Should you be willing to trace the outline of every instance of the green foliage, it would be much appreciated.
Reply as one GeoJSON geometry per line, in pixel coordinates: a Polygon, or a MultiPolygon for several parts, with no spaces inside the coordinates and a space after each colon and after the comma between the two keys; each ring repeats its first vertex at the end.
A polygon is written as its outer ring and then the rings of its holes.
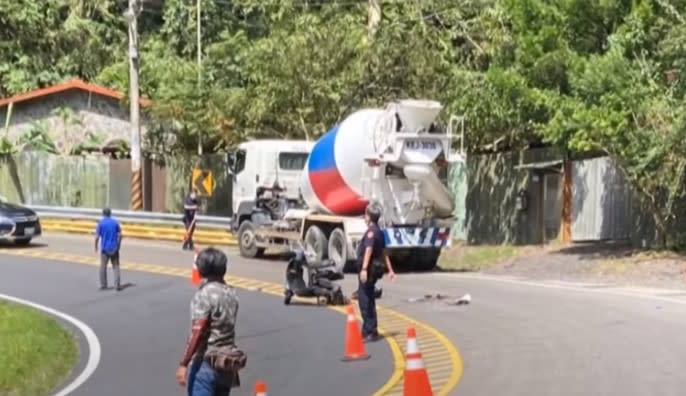
{"type": "Polygon", "coordinates": [[[44,121],[40,122],[37,121],[32,124],[30,128],[17,139],[16,145],[24,150],[31,150],[45,152],[53,154],[58,154],[59,152],[55,144],[49,135],[48,125],[44,121]]]}
{"type": "MultiPolygon", "coordinates": [[[[466,114],[468,149],[522,148],[534,143],[547,143],[575,152],[605,152],[616,160],[650,209],[659,229],[665,232],[674,221],[675,205],[684,191],[684,97],[686,93],[686,0],[382,0],[382,18],[374,37],[368,36],[367,1],[243,0],[202,0],[202,65],[197,64],[196,2],[165,0],[160,8],[145,8],[138,21],[141,31],[141,94],[150,98],[148,143],[160,152],[194,151],[200,142],[207,152],[224,149],[254,137],[316,138],[356,108],[381,105],[398,97],[425,97],[443,102],[447,113],[466,114]]],[[[128,92],[127,31],[122,16],[126,2],[65,0],[0,0],[0,32],[10,32],[0,39],[0,51],[9,55],[0,61],[0,94],[13,94],[76,76],[128,92]]]]}

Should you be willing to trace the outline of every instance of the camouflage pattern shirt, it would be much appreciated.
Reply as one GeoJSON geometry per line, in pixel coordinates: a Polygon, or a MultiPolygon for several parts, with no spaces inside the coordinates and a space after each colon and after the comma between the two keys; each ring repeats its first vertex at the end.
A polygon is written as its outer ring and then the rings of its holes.
{"type": "Polygon", "coordinates": [[[193,359],[201,359],[206,356],[212,356],[220,347],[235,345],[235,326],[238,309],[238,299],[234,288],[224,283],[216,282],[208,282],[201,287],[195,294],[190,304],[191,322],[205,318],[210,320],[208,328],[202,336],[193,359]]]}

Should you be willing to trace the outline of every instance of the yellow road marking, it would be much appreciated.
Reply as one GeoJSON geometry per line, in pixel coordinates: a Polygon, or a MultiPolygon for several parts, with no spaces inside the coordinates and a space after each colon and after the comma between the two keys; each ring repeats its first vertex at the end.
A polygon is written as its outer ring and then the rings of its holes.
{"type": "MultiPolygon", "coordinates": [[[[370,396],[380,396],[403,395],[403,384],[402,380],[405,366],[404,356],[400,346],[406,343],[406,327],[415,327],[418,333],[418,341],[432,385],[435,396],[445,396],[456,387],[462,375],[463,369],[463,363],[458,351],[451,341],[437,329],[425,323],[421,322],[395,310],[381,306],[377,306],[378,321],[386,325],[378,329],[390,347],[394,363],[394,368],[391,376],[381,388],[370,396]]],[[[93,266],[99,265],[99,260],[85,256],[45,251],[37,251],[32,248],[18,248],[9,250],[0,250],[0,254],[35,257],[59,261],[73,262],[93,266]]],[[[227,276],[227,281],[235,287],[253,291],[258,290],[262,293],[279,296],[283,296],[283,286],[276,284],[255,279],[227,276]]],[[[127,263],[121,265],[122,269],[127,269],[136,271],[185,277],[190,276],[190,269],[138,263],[127,263]]],[[[345,314],[345,307],[326,306],[326,308],[345,314]]],[[[311,300],[295,298],[305,303],[311,300]]],[[[357,318],[361,317],[356,309],[357,318]]]]}

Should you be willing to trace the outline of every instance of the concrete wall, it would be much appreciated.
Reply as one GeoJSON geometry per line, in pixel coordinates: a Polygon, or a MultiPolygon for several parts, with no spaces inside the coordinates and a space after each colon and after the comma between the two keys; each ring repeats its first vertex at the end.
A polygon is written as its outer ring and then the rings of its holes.
{"type": "MultiPolygon", "coordinates": [[[[14,104],[10,119],[9,137],[12,142],[16,142],[25,133],[31,130],[36,123],[43,122],[47,128],[49,136],[58,148],[60,153],[68,154],[72,148],[90,135],[103,145],[116,140],[129,141],[130,132],[128,108],[115,99],[79,90],[72,90],[64,92],[14,104]],[[70,119],[65,119],[53,113],[57,109],[70,109],[74,116],[70,119]]],[[[8,111],[8,106],[4,106],[0,111],[0,127],[4,128],[8,111]]],[[[143,114],[142,119],[142,135],[146,133],[145,118],[143,114]]]]}

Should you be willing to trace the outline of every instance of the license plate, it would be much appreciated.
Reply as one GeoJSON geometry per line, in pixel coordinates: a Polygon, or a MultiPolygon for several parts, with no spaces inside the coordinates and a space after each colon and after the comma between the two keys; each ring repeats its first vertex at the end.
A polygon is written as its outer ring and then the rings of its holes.
{"type": "Polygon", "coordinates": [[[24,235],[26,236],[33,235],[35,233],[35,229],[32,227],[28,227],[24,229],[24,235]]]}
{"type": "Polygon", "coordinates": [[[412,150],[436,150],[438,146],[438,142],[431,140],[426,141],[420,140],[408,140],[404,143],[406,148],[412,150]]]}

